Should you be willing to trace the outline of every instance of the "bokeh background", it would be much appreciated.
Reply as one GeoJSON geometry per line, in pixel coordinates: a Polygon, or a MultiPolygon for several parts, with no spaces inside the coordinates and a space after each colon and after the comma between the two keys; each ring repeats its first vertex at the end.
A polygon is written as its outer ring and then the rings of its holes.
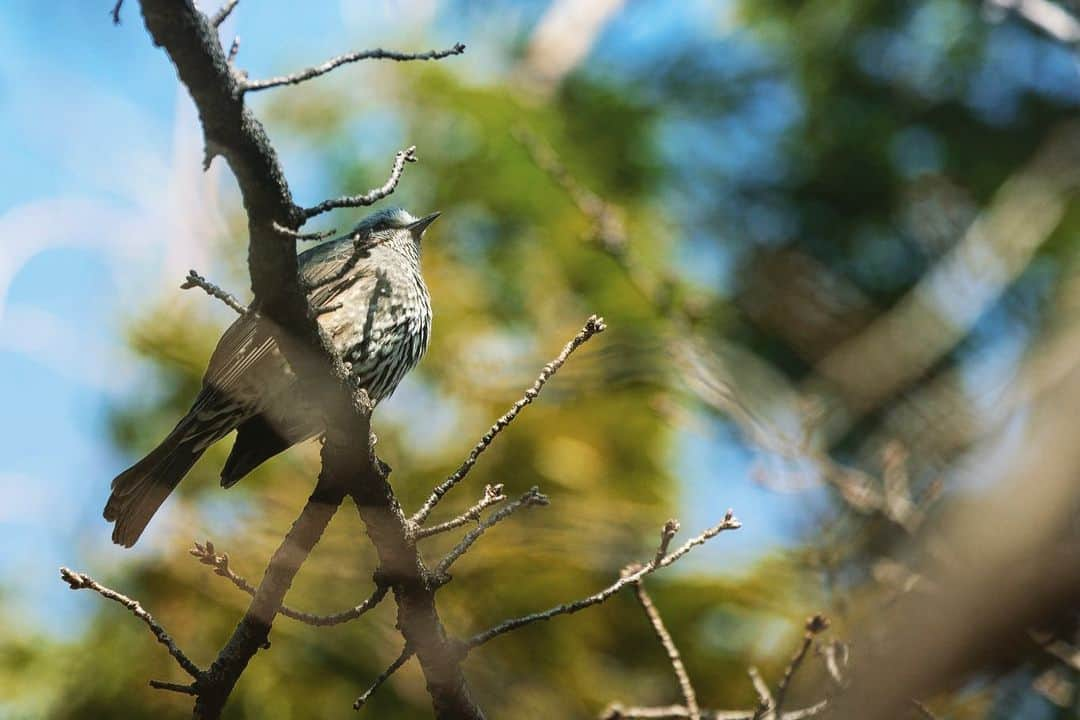
{"type": "MultiPolygon", "coordinates": [[[[584,348],[492,449],[440,513],[472,505],[486,483],[504,482],[512,495],[538,483],[553,503],[497,527],[460,563],[440,605],[450,631],[461,634],[593,592],[652,551],[662,522],[677,516],[689,537],[734,508],[743,525],[649,582],[707,707],[753,707],[748,665],[775,679],[797,643],[805,616],[825,611],[839,640],[889,632],[888,610],[948,591],[955,552],[1018,566],[1077,540],[1075,416],[1080,354],[1080,218],[1072,201],[1080,185],[1080,86],[1073,4],[982,2],[616,0],[243,2],[221,31],[241,38],[238,63],[255,78],[289,71],[359,47],[422,50],[466,42],[467,54],[438,63],[365,63],[300,86],[248,96],[271,136],[301,205],[382,184],[395,150],[416,143],[419,157],[389,203],[445,214],[429,233],[424,260],[437,318],[428,357],[375,416],[380,451],[408,508],[420,502],[592,312],[604,315],[611,329],[584,348]]],[[[146,679],[182,680],[170,658],[124,610],[59,582],[58,565],[84,570],[142,601],[198,663],[208,663],[246,607],[246,597],[187,556],[192,539],[211,538],[253,582],[314,483],[318,446],[295,448],[225,493],[216,484],[229,440],[207,453],[131,552],[112,547],[100,513],[111,478],[160,439],[191,400],[229,309],[178,286],[190,267],[247,299],[245,223],[234,181],[220,159],[204,174],[196,114],[165,55],[151,45],[132,0],[112,27],[108,2],[0,3],[0,365],[0,717],[185,717],[188,698],[147,689],[146,679]]],[[[595,717],[610,701],[661,705],[679,699],[663,654],[632,597],[493,641],[468,660],[468,674],[491,717],[595,717]]],[[[227,709],[229,718],[337,718],[400,649],[390,604],[346,627],[321,630],[278,619],[271,649],[252,662],[227,709]]],[[[1062,652],[1012,641],[942,671],[926,701],[941,718],[1078,718],[1077,663],[1066,659],[1076,624],[1052,602],[1043,616],[1062,652]]],[[[374,560],[355,513],[341,511],[287,599],[310,612],[337,612],[368,595],[374,560]]],[[[431,712],[418,668],[408,665],[363,710],[369,717],[424,718],[431,712]]],[[[813,670],[792,691],[798,706],[818,700],[828,683],[813,670]]],[[[1010,576],[998,573],[1000,597],[974,605],[1010,607],[1010,576]]],[[[319,226],[347,228],[361,215],[338,211],[319,226]]],[[[944,655],[971,640],[943,633],[944,655]]]]}

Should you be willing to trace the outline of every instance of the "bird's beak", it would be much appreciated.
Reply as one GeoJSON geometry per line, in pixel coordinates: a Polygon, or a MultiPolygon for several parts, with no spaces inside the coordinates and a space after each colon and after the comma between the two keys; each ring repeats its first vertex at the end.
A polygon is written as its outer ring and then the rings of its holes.
{"type": "Polygon", "coordinates": [[[408,230],[417,237],[421,237],[429,225],[440,216],[441,212],[434,212],[417,220],[409,225],[408,230]]]}

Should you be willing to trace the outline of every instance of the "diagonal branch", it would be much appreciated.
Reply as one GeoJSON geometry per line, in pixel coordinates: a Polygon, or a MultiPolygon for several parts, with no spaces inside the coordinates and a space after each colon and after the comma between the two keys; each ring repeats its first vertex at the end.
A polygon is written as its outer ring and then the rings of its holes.
{"type": "Polygon", "coordinates": [[[415,534],[416,539],[421,539],[452,530],[468,523],[478,520],[483,510],[506,499],[503,494],[504,485],[500,483],[495,485],[486,485],[483,497],[474,505],[457,517],[437,525],[418,529],[415,534]]]}
{"type": "Polygon", "coordinates": [[[182,289],[191,289],[197,287],[201,288],[210,296],[220,300],[240,315],[246,314],[248,309],[238,300],[234,296],[197,273],[194,269],[190,269],[187,277],[180,287],[182,289]]]}
{"type": "Polygon", "coordinates": [[[213,16],[209,18],[209,22],[212,27],[217,28],[224,23],[238,4],[240,0],[227,0],[222,6],[213,16]]]}
{"type": "Polygon", "coordinates": [[[348,384],[349,372],[331,350],[299,284],[295,244],[282,242],[279,226],[295,231],[308,217],[295,203],[276,154],[260,122],[244,104],[243,78],[231,68],[215,29],[191,0],[140,0],[145,24],[155,44],[165,49],[198,109],[207,149],[226,158],[237,179],[248,218],[249,244],[248,262],[254,300],[311,404],[326,418],[327,433],[323,453],[323,471],[314,495],[274,558],[246,614],[200,685],[194,712],[197,718],[218,718],[233,687],[257,649],[265,644],[271,622],[293,577],[346,492],[354,498],[379,554],[381,566],[392,570],[401,631],[417,651],[437,717],[482,718],[483,714],[472,700],[460,664],[460,656],[447,641],[434,602],[434,594],[411,539],[411,530],[370,448],[354,440],[369,436],[370,404],[348,384]]]}
{"type": "Polygon", "coordinates": [[[353,706],[354,710],[358,710],[362,708],[374,693],[401,667],[416,653],[406,644],[398,658],[374,680],[372,684],[355,700],[353,706]]]}
{"type": "Polygon", "coordinates": [[[323,472],[314,491],[271,559],[261,582],[255,590],[251,604],[229,640],[205,674],[196,684],[197,696],[194,712],[194,718],[214,718],[219,717],[224,704],[247,664],[258,649],[266,646],[273,621],[296,574],[322,535],[345,495],[345,487],[323,472]]]}
{"type": "Polygon", "coordinates": [[[305,220],[334,209],[369,206],[393,193],[403,173],[406,163],[416,162],[415,146],[411,146],[396,153],[390,176],[383,185],[364,194],[352,196],[345,196],[325,201],[315,206],[302,211],[305,220]]]}
{"type": "Polygon", "coordinates": [[[687,554],[695,547],[704,543],[724,531],[737,529],[742,526],[730,509],[721,522],[689,540],[675,551],[658,560],[655,557],[635,571],[622,575],[615,583],[592,595],[575,601],[556,606],[547,610],[520,617],[507,620],[464,641],[466,653],[500,635],[539,621],[545,621],[560,615],[575,613],[587,608],[604,602],[629,585],[635,584],[658,569],[669,566],[687,554]]]}
{"type": "Polygon", "coordinates": [[[72,590],[85,589],[91,589],[106,598],[122,605],[131,611],[134,615],[145,623],[161,644],[165,645],[170,655],[174,658],[184,671],[197,680],[202,679],[203,673],[180,649],[160,624],[136,601],[100,584],[88,575],[72,571],[65,567],[60,567],[61,578],[69,585],[72,590]]]}
{"type": "MultiPolygon", "coordinates": [[[[371,595],[361,603],[347,610],[331,615],[318,615],[296,610],[284,604],[280,606],[278,613],[284,616],[312,626],[323,627],[338,625],[358,618],[379,604],[390,588],[384,585],[377,585],[371,595]]],[[[197,541],[188,552],[202,563],[214,568],[214,573],[229,580],[239,589],[253,597],[258,590],[244,578],[231,570],[228,553],[216,554],[214,544],[208,539],[202,546],[197,541]]]]}
{"type": "Polygon", "coordinates": [[[786,667],[783,675],[777,686],[774,709],[776,714],[780,714],[792,679],[799,669],[816,636],[829,627],[829,620],[823,614],[816,614],[807,620],[803,639],[788,665],[786,667]]]}
{"type": "Polygon", "coordinates": [[[533,402],[549,379],[554,376],[574,351],[596,334],[603,332],[606,328],[602,317],[592,315],[587,320],[582,330],[570,340],[556,358],[544,367],[535,382],[515,404],[502,416],[497,420],[471,451],[469,455],[457,470],[436,488],[424,504],[411,518],[411,522],[418,526],[422,525],[443,496],[467,475],[479,457],[491,444],[499,433],[507,427],[525,407],[533,402]]]}
{"type": "Polygon", "coordinates": [[[443,50],[432,50],[420,53],[404,53],[380,49],[357,51],[338,56],[319,65],[310,67],[292,74],[253,81],[245,81],[241,86],[242,92],[254,92],[287,85],[295,85],[328,73],[343,65],[369,59],[387,59],[397,61],[437,60],[464,53],[466,45],[458,42],[450,48],[443,50]]]}
{"type": "Polygon", "coordinates": [[[507,518],[519,509],[537,506],[546,506],[549,502],[548,497],[540,492],[538,487],[534,486],[517,500],[504,507],[491,515],[476,528],[466,534],[459,544],[452,549],[443,559],[436,568],[434,572],[437,581],[444,582],[448,579],[446,575],[448,570],[453,563],[468,551],[471,546],[490,528],[507,518]]]}
{"type": "Polygon", "coordinates": [[[645,588],[643,583],[639,582],[635,586],[635,591],[639,602],[647,616],[657,637],[667,654],[672,668],[676,676],[687,710],[687,717],[691,720],[700,720],[701,714],[697,701],[696,694],[677,647],[674,642],[651,598],[645,588]]]}

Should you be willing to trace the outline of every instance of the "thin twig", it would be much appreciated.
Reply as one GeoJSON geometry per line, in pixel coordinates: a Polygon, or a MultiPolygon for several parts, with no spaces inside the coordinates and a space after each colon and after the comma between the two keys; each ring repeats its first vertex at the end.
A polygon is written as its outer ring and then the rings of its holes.
{"type": "Polygon", "coordinates": [[[465,52],[465,44],[457,43],[450,48],[443,50],[432,50],[421,53],[404,53],[380,49],[357,51],[338,56],[319,65],[310,67],[292,74],[260,80],[244,82],[240,88],[244,92],[264,90],[285,85],[294,85],[328,73],[342,65],[368,59],[388,59],[397,61],[438,60],[465,52]]]}
{"type": "Polygon", "coordinates": [[[372,685],[356,699],[353,706],[354,710],[360,710],[379,687],[414,655],[414,651],[407,645],[406,645],[397,659],[373,681],[372,685]]]}
{"type": "MultiPolygon", "coordinates": [[[[349,609],[332,615],[318,615],[300,611],[283,604],[277,612],[284,616],[312,626],[323,627],[336,625],[356,619],[378,605],[385,596],[389,588],[384,585],[377,585],[371,595],[360,604],[349,609]]],[[[256,590],[247,580],[233,571],[230,566],[228,553],[217,554],[211,541],[207,540],[205,544],[196,543],[188,552],[202,563],[214,568],[214,573],[229,580],[238,588],[254,598],[256,590]]]]}
{"type": "Polygon", "coordinates": [[[785,670],[783,675],[777,686],[775,697],[775,712],[780,713],[792,679],[801,665],[816,636],[829,627],[829,621],[825,616],[819,613],[808,619],[805,625],[805,633],[802,641],[785,670]]]}
{"type": "Polygon", "coordinates": [[[222,301],[240,315],[246,314],[247,308],[238,300],[232,295],[223,289],[207,280],[192,269],[185,280],[180,287],[182,289],[190,289],[196,287],[203,289],[207,294],[222,301]]]}
{"type": "Polygon", "coordinates": [[[273,227],[276,232],[294,239],[304,241],[317,241],[326,239],[333,236],[338,231],[335,229],[307,233],[303,233],[284,226],[274,221],[273,227]]]}
{"type": "Polygon", "coordinates": [[[161,644],[165,645],[169,652],[185,672],[198,681],[203,676],[203,672],[183,653],[164,629],[146,610],[142,608],[139,602],[102,585],[86,574],[75,572],[65,567],[60,567],[60,576],[73,590],[84,589],[91,589],[106,598],[121,604],[131,611],[134,615],[145,623],[161,644]]]}
{"type": "MultiPolygon", "coordinates": [[[[690,718],[688,707],[677,705],[646,707],[629,707],[616,703],[609,706],[600,717],[600,720],[681,720],[690,718]]],[[[706,709],[700,711],[702,720],[752,720],[755,714],[754,710],[718,710],[706,709]]],[[[782,720],[802,720],[822,713],[828,705],[825,700],[814,705],[784,714],[782,720]]]]}
{"type": "Polygon", "coordinates": [[[195,696],[199,693],[194,684],[188,684],[188,685],[156,680],[149,680],[149,686],[155,689],[164,690],[189,695],[195,696]]]}
{"type": "Polygon", "coordinates": [[[841,664],[846,666],[847,660],[847,646],[840,642],[835,640],[818,647],[818,653],[824,658],[824,662],[827,672],[837,688],[843,688],[845,684],[841,670],[841,664]]]}
{"type": "Polygon", "coordinates": [[[238,54],[240,47],[240,35],[235,35],[228,51],[226,59],[229,65],[233,64],[238,54]]]}
{"type": "Polygon", "coordinates": [[[922,702],[913,699],[911,702],[921,716],[927,720],[937,720],[937,716],[922,702]]]}
{"type": "MultiPolygon", "coordinates": [[[[667,654],[668,658],[677,680],[687,709],[687,716],[692,720],[700,720],[701,714],[697,701],[696,694],[677,647],[674,642],[651,598],[645,588],[643,582],[638,582],[635,587],[637,598],[649,620],[656,635],[667,654]]],[[[678,524],[670,520],[665,529],[674,524],[677,529],[678,524]]],[[[670,540],[669,536],[665,533],[663,538],[670,540]]]]}
{"type": "Polygon", "coordinates": [[[758,698],[758,705],[753,715],[753,720],[758,720],[775,717],[774,708],[774,700],[767,684],[755,666],[748,667],[748,673],[758,698]]]}
{"type": "Polygon", "coordinates": [[[125,0],[117,0],[114,6],[110,12],[113,24],[117,26],[121,25],[121,19],[120,14],[124,1],[125,0]]]}
{"type": "Polygon", "coordinates": [[[411,146],[396,153],[391,173],[388,179],[383,185],[364,194],[352,196],[345,196],[325,201],[313,207],[304,209],[302,214],[306,220],[334,209],[369,206],[393,193],[403,174],[405,163],[416,162],[415,146],[411,146]]]}
{"type": "Polygon", "coordinates": [[[468,523],[478,520],[483,510],[490,506],[506,499],[502,492],[505,486],[500,483],[495,485],[486,485],[483,496],[478,502],[463,513],[452,519],[434,526],[418,529],[415,535],[416,539],[421,539],[452,530],[468,523]]]}
{"type": "Polygon", "coordinates": [[[222,6],[209,20],[212,27],[217,28],[226,20],[238,4],[240,0],[227,0],[222,6]]]}
{"type": "Polygon", "coordinates": [[[538,487],[534,486],[518,499],[491,515],[476,528],[466,534],[458,544],[443,559],[435,569],[434,574],[437,580],[444,581],[447,571],[454,562],[468,551],[472,544],[490,528],[502,521],[521,508],[540,506],[546,506],[549,502],[548,497],[539,491],[538,487]]]}
{"type": "Polygon", "coordinates": [[[721,523],[692,538],[676,550],[659,561],[651,560],[635,572],[624,575],[613,584],[590,596],[543,611],[520,617],[507,620],[487,630],[477,634],[465,642],[466,653],[498,636],[535,622],[548,620],[559,615],[572,614],[584,609],[604,602],[627,586],[638,582],[658,569],[669,566],[691,551],[695,547],[704,543],[724,531],[737,529],[742,526],[729,509],[721,523]]]}
{"type": "Polygon", "coordinates": [[[417,526],[422,525],[441,498],[466,476],[477,461],[478,457],[490,446],[498,434],[507,427],[524,408],[535,400],[549,379],[554,376],[574,351],[596,334],[603,332],[606,328],[602,317],[592,315],[587,320],[582,330],[568,342],[556,358],[545,366],[534,383],[516,403],[502,416],[497,420],[475,446],[457,470],[433,490],[432,494],[410,520],[417,526]]]}
{"type": "Polygon", "coordinates": [[[680,529],[680,522],[676,519],[670,519],[663,527],[661,531],[661,540],[654,559],[657,562],[661,561],[666,554],[671,541],[680,529]]]}

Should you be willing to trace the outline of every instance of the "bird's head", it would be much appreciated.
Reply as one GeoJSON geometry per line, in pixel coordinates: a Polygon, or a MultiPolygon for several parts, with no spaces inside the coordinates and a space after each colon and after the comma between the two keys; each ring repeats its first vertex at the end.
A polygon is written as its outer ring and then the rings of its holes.
{"type": "Polygon", "coordinates": [[[387,208],[378,211],[363,219],[354,229],[352,234],[356,242],[368,245],[379,245],[386,244],[411,254],[419,255],[420,243],[426,229],[441,214],[437,212],[418,218],[402,208],[387,208]]]}

